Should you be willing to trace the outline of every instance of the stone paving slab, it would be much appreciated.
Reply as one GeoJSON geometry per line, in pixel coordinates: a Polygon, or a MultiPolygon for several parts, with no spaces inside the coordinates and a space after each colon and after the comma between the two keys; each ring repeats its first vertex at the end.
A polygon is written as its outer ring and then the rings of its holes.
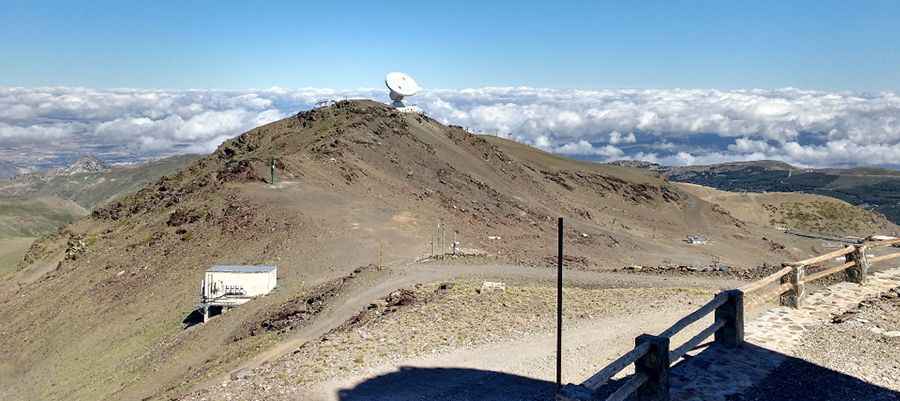
{"type": "Polygon", "coordinates": [[[830,321],[832,316],[852,309],[866,298],[879,295],[900,284],[900,267],[871,274],[865,285],[846,282],[837,283],[807,296],[800,308],[780,307],[772,308],[745,325],[745,338],[749,342],[762,347],[790,355],[800,343],[806,330],[830,321]]]}

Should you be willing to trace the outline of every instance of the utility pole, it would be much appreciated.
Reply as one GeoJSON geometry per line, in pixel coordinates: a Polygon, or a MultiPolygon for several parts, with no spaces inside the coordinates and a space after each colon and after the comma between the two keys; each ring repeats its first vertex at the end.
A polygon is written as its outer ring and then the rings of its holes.
{"type": "Polygon", "coordinates": [[[433,229],[431,233],[431,257],[432,259],[436,259],[436,252],[438,245],[438,231],[440,226],[439,222],[433,229]]]}
{"type": "Polygon", "coordinates": [[[556,350],[556,374],[557,392],[558,394],[562,387],[561,366],[562,368],[562,320],[563,304],[562,291],[563,269],[563,217],[558,217],[558,249],[557,272],[557,331],[556,335],[557,339],[556,350]]]}

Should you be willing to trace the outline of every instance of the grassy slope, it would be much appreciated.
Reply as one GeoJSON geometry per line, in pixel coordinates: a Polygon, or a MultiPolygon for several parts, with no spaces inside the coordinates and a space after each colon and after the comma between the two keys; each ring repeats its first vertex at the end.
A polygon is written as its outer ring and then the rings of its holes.
{"type": "Polygon", "coordinates": [[[36,237],[54,231],[59,227],[70,223],[88,214],[86,210],[73,202],[57,198],[47,197],[38,197],[27,199],[0,199],[0,239],[18,237],[36,237]]]}
{"type": "Polygon", "coordinates": [[[728,191],[773,192],[801,192],[817,194],[840,199],[853,205],[867,205],[897,223],[900,219],[900,172],[873,168],[808,170],[795,168],[789,177],[787,167],[770,163],[731,163],[722,165],[677,167],[666,173],[668,177],[674,181],[688,182],[728,191]]]}
{"type": "Polygon", "coordinates": [[[739,219],[764,226],[779,227],[814,233],[837,235],[854,235],[867,236],[875,233],[888,235],[895,234],[898,227],[879,214],[859,208],[841,200],[825,196],[808,194],[784,192],[756,193],[741,193],[724,191],[688,183],[678,183],[679,187],[705,200],[718,204],[739,219]]]}
{"type": "Polygon", "coordinates": [[[49,233],[86,215],[95,207],[125,194],[131,193],[164,175],[173,173],[198,157],[189,155],[169,158],[133,167],[117,167],[102,173],[89,173],[47,178],[39,175],[22,176],[15,180],[0,181],[0,238],[21,237],[33,237],[49,233]]]}
{"type": "Polygon", "coordinates": [[[22,237],[18,238],[12,238],[0,239],[0,278],[9,273],[14,271],[16,266],[23,256],[34,239],[30,237],[22,237]]]}
{"type": "MultiPolygon", "coordinates": [[[[13,190],[21,194],[31,196],[53,196],[73,201],[88,210],[124,194],[134,192],[162,176],[174,173],[199,157],[195,155],[182,155],[159,160],[136,166],[115,167],[106,172],[77,174],[69,176],[57,176],[47,179],[37,175],[32,175],[20,178],[27,188],[13,190]]],[[[11,190],[4,190],[4,186],[0,183],[0,194],[14,192],[11,190]]]]}

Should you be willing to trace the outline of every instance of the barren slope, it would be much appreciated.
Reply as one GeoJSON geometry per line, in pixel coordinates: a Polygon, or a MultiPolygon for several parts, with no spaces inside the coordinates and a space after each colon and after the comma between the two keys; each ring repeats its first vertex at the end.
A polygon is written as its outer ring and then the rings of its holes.
{"type": "Polygon", "coordinates": [[[444,221],[446,244],[455,237],[463,247],[487,250],[488,258],[520,264],[545,265],[555,252],[556,216],[567,217],[567,266],[572,269],[603,270],[633,263],[658,264],[663,262],[702,264],[717,260],[739,267],[780,261],[819,250],[767,227],[740,221],[724,209],[653,175],[627,168],[572,161],[497,138],[476,136],[416,114],[404,114],[372,101],[346,101],[262,126],[223,144],[216,152],[130,196],[93,211],[93,216],[35,244],[26,256],[28,264],[15,281],[0,290],[0,399],[125,400],[173,396],[265,350],[316,319],[317,315],[347,302],[366,303],[355,295],[402,272],[358,267],[375,263],[402,265],[430,252],[434,225],[444,221]],[[199,327],[184,328],[197,301],[197,286],[202,272],[213,263],[273,263],[279,266],[278,290],[199,327]],[[712,240],[705,246],[690,246],[683,240],[687,234],[703,234],[712,240]],[[278,185],[268,185],[270,159],[277,165],[278,185]],[[770,247],[772,239],[788,244],[787,250],[770,247]]]}

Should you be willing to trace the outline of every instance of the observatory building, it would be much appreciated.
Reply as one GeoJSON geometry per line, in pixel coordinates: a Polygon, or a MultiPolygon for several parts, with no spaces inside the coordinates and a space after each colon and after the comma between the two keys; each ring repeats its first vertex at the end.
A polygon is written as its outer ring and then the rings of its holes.
{"type": "Polygon", "coordinates": [[[277,273],[277,267],[270,265],[217,265],[207,270],[201,283],[200,303],[199,308],[203,315],[203,322],[208,321],[210,308],[217,308],[221,311],[243,304],[258,296],[268,294],[276,287],[277,273]]]}
{"type": "Polygon", "coordinates": [[[393,105],[399,112],[420,112],[415,106],[408,106],[402,101],[406,97],[413,96],[419,92],[421,88],[413,78],[407,74],[400,72],[391,72],[386,75],[385,84],[389,90],[389,95],[393,105]]]}

